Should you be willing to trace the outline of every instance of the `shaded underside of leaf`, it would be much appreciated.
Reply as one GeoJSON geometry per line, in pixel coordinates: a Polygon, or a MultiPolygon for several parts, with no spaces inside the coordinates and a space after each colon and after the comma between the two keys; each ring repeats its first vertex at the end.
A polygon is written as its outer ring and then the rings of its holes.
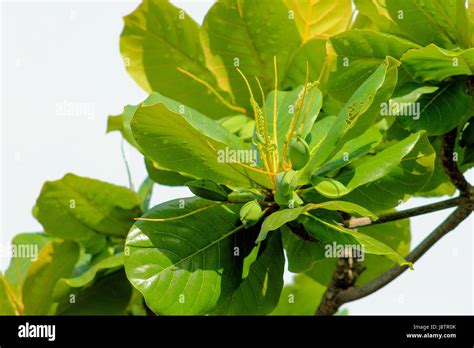
{"type": "Polygon", "coordinates": [[[265,241],[261,247],[265,247],[263,251],[260,250],[256,259],[249,267],[249,271],[248,276],[244,278],[237,289],[228,297],[223,299],[218,306],[217,312],[229,315],[264,315],[270,313],[277,304],[283,285],[283,275],[285,263],[281,238],[280,233],[275,233],[265,241]]]}

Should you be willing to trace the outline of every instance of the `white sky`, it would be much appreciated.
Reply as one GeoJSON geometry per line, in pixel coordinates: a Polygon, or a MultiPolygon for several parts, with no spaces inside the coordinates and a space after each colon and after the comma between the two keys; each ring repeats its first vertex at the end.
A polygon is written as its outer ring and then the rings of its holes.
{"type": "MultiPolygon", "coordinates": [[[[120,151],[121,139],[118,133],[105,135],[107,115],[120,113],[124,105],[141,102],[147,96],[125,72],[118,49],[119,36],[122,29],[122,17],[137,7],[138,1],[71,2],[67,1],[31,2],[21,1],[3,2],[0,7],[1,52],[0,56],[1,76],[0,95],[1,113],[0,134],[1,138],[0,185],[1,194],[0,225],[0,241],[7,244],[16,233],[41,230],[41,225],[31,216],[31,210],[45,180],[55,180],[70,172],[126,186],[128,182],[120,151]],[[66,103],[75,103],[86,108],[74,116],[62,115],[56,111],[66,103]]],[[[429,251],[415,266],[416,271],[408,271],[391,284],[370,297],[346,305],[351,314],[474,314],[473,237],[473,216],[429,251]]],[[[413,244],[417,243],[437,225],[452,210],[412,218],[413,244]]],[[[213,1],[188,0],[184,1],[172,1],[200,22],[213,1]]],[[[134,150],[125,146],[135,187],[145,178],[146,174],[141,158],[134,150]]],[[[182,188],[156,187],[153,202],[158,203],[177,197],[188,196],[189,190],[182,188]]],[[[406,208],[428,203],[434,200],[413,199],[402,207],[406,208]]],[[[0,256],[0,269],[6,267],[8,260],[0,256]]]]}

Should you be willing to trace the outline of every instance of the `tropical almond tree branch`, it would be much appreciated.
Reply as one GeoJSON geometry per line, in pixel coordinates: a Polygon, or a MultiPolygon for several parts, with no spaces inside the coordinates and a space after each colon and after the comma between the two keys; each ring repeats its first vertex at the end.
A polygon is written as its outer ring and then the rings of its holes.
{"type": "Polygon", "coordinates": [[[366,217],[358,218],[352,218],[344,221],[344,225],[349,228],[353,228],[390,222],[403,219],[425,214],[450,208],[461,205],[465,201],[467,204],[468,199],[461,196],[438,202],[422,206],[404,210],[391,213],[380,216],[376,221],[372,221],[366,217]]]}
{"type": "Polygon", "coordinates": [[[443,138],[441,160],[445,172],[452,182],[456,187],[459,191],[461,196],[471,196],[470,198],[472,201],[473,188],[466,179],[462,173],[454,160],[454,151],[455,143],[457,135],[457,130],[455,127],[453,130],[445,134],[443,138]]]}
{"type": "MultiPolygon", "coordinates": [[[[335,305],[330,311],[326,311],[323,315],[330,315],[336,312],[337,310],[342,304],[362,298],[371,294],[388,284],[408,269],[408,266],[395,266],[389,270],[365,285],[358,287],[353,287],[340,291],[337,296],[333,301],[335,305]]],[[[407,261],[414,263],[419,259],[439,240],[449,232],[456,228],[459,224],[469,216],[472,211],[473,210],[466,206],[460,206],[442,223],[417,246],[406,258],[407,261]]]]}
{"type": "Polygon", "coordinates": [[[362,265],[355,260],[352,255],[348,255],[343,258],[339,258],[329,286],[316,312],[316,315],[327,315],[327,313],[334,314],[340,306],[338,302],[339,296],[341,292],[354,286],[356,280],[360,274],[364,269],[362,265]]]}
{"type": "MultiPolygon", "coordinates": [[[[440,210],[455,206],[459,207],[416,247],[409,254],[405,259],[409,262],[415,263],[422,256],[440,239],[455,228],[471,214],[474,204],[473,189],[459,169],[454,159],[454,147],[458,130],[454,129],[443,136],[441,160],[444,169],[450,180],[460,192],[460,196],[449,200],[386,215],[381,217],[375,222],[371,223],[365,218],[346,220],[345,223],[352,228],[375,223],[382,223],[407,218],[440,210]]],[[[380,289],[395,279],[406,270],[409,266],[396,266],[361,287],[353,287],[358,274],[355,274],[352,280],[352,284],[340,284],[337,280],[337,275],[341,270],[338,264],[328,287],[315,314],[320,315],[334,315],[342,304],[362,298],[371,294],[380,289]]]]}

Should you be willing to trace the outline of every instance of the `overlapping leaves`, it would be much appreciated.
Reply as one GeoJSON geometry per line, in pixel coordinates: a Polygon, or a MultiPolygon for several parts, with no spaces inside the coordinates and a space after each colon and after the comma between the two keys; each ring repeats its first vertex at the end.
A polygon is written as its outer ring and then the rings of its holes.
{"type": "MultiPolygon", "coordinates": [[[[272,238],[250,266],[247,277],[243,279],[244,269],[244,260],[248,255],[248,242],[251,246],[255,242],[237,234],[243,227],[239,222],[238,205],[213,207],[199,214],[195,214],[173,221],[139,221],[132,229],[127,239],[126,248],[128,255],[125,259],[127,274],[132,284],[142,292],[150,308],[158,314],[201,314],[214,311],[228,313],[262,314],[271,310],[278,300],[279,289],[282,285],[282,274],[284,265],[283,252],[279,236],[272,238]],[[252,295],[252,301],[246,309],[242,301],[252,295]]],[[[199,207],[216,203],[199,199],[183,199],[168,202],[151,209],[144,217],[167,219],[191,213],[199,207]]]]}
{"type": "Polygon", "coordinates": [[[473,100],[468,78],[473,73],[472,25],[463,1],[356,0],[357,18],[350,24],[351,2],[272,0],[225,0],[214,3],[201,27],[183,11],[166,1],[145,0],[126,20],[119,45],[128,72],[151,96],[141,104],[126,106],[120,115],[109,117],[108,131],[120,131],[125,139],[144,155],[149,177],[137,193],[121,187],[69,174],[60,180],[45,183],[34,210],[47,235],[23,237],[41,248],[37,261],[14,260],[5,275],[0,276],[1,314],[125,314],[132,295],[131,283],[144,298],[149,309],[158,314],[313,314],[336,262],[323,253],[328,245],[358,245],[364,248],[366,270],[357,282],[363,284],[395,264],[405,265],[410,238],[407,221],[351,230],[342,225],[347,216],[367,217],[373,220],[412,195],[452,193],[445,180],[431,143],[439,141],[437,137],[455,128],[463,129],[460,146],[470,146],[468,114],[473,100]],[[153,182],[174,186],[188,186],[198,197],[173,200],[149,209],[153,182]],[[420,114],[382,115],[381,107],[390,101],[419,103],[420,114]],[[287,159],[281,150],[268,166],[264,161],[296,139],[303,150],[303,160],[287,159]],[[282,289],[286,250],[289,271],[301,273],[293,284],[282,289]],[[299,107],[307,112],[293,135],[290,131],[299,107]],[[266,135],[259,134],[263,116],[266,135]]]}

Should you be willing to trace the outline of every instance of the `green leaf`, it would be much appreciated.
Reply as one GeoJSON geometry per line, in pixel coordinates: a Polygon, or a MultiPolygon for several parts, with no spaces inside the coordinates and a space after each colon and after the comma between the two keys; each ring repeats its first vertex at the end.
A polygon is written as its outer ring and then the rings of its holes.
{"type": "Polygon", "coordinates": [[[226,90],[231,90],[237,104],[250,110],[249,98],[244,81],[236,69],[237,66],[248,78],[253,91],[257,91],[258,87],[254,76],[260,80],[265,94],[269,91],[274,89],[274,57],[276,57],[278,72],[278,81],[283,82],[286,68],[291,60],[293,53],[302,43],[294,20],[289,18],[288,9],[281,0],[250,1],[232,0],[223,0],[215,3],[206,15],[201,30],[201,37],[205,50],[206,60],[209,66],[214,67],[214,71],[218,71],[226,90]]]}
{"type": "Polygon", "coordinates": [[[22,296],[24,307],[24,315],[46,315],[51,313],[53,302],[53,291],[56,284],[59,279],[71,276],[75,265],[79,257],[79,248],[78,244],[72,241],[50,241],[39,253],[38,260],[32,263],[27,272],[22,291],[22,296]]]}
{"type": "Polygon", "coordinates": [[[283,277],[285,262],[280,233],[275,233],[269,238],[263,244],[256,259],[250,266],[248,276],[244,278],[237,289],[228,297],[223,299],[219,304],[216,313],[230,315],[264,315],[269,313],[274,309],[278,302],[283,285],[283,277]]]}
{"type": "MultiPolygon", "coordinates": [[[[397,253],[402,256],[406,256],[410,250],[410,244],[411,236],[409,219],[403,220],[359,228],[358,232],[367,235],[391,248],[397,253]]],[[[359,286],[367,283],[397,264],[397,262],[389,258],[374,254],[362,253],[363,260],[358,260],[354,259],[355,262],[359,262],[364,269],[357,279],[356,284],[359,286]]],[[[336,267],[337,258],[323,258],[323,259],[315,261],[312,268],[305,273],[313,279],[313,280],[325,286],[329,285],[333,273],[336,267]]]]}
{"type": "Polygon", "coordinates": [[[15,235],[12,241],[12,253],[9,265],[4,274],[6,279],[11,287],[11,289],[17,298],[20,298],[26,273],[32,262],[36,261],[38,257],[38,254],[41,250],[48,242],[50,238],[44,234],[40,233],[24,233],[15,235]]]}
{"type": "Polygon", "coordinates": [[[375,146],[379,144],[382,139],[382,133],[376,126],[372,126],[364,133],[358,137],[351,140],[344,144],[340,151],[329,161],[326,163],[319,169],[313,173],[313,177],[321,177],[333,171],[344,167],[373,150],[375,146]]]}
{"type": "MultiPolygon", "coordinates": [[[[125,267],[129,280],[144,296],[147,304],[154,312],[161,315],[192,314],[203,314],[214,310],[220,298],[225,298],[234,290],[236,276],[239,281],[240,274],[236,268],[243,263],[240,256],[234,256],[234,248],[238,246],[235,234],[241,227],[239,219],[239,206],[224,206],[220,205],[179,219],[158,222],[150,221],[138,221],[130,231],[125,245],[125,267]]],[[[147,218],[168,218],[181,216],[192,212],[207,205],[215,205],[215,202],[192,198],[167,202],[154,207],[143,216],[147,218]]]]}
{"type": "Polygon", "coordinates": [[[308,142],[311,152],[311,156],[314,156],[314,154],[317,150],[319,146],[323,143],[324,139],[334,123],[337,118],[336,116],[327,116],[317,120],[313,126],[309,135],[310,141],[308,142]]]}
{"type": "Polygon", "coordinates": [[[303,173],[302,178],[308,178],[320,166],[339,151],[346,142],[364,133],[375,121],[380,114],[380,102],[387,100],[392,93],[397,81],[397,69],[399,62],[388,56],[375,72],[361,85],[339,113],[335,121],[319,147],[317,149],[303,173]]]}
{"type": "Polygon", "coordinates": [[[7,315],[8,316],[18,315],[19,313],[15,296],[13,293],[12,286],[8,281],[4,275],[0,271],[0,315],[3,316],[7,315]]]}
{"type": "Polygon", "coordinates": [[[361,206],[349,202],[341,201],[329,201],[320,203],[313,204],[309,204],[304,207],[306,207],[305,212],[310,210],[319,209],[323,209],[333,211],[340,211],[345,212],[349,214],[356,214],[363,217],[369,217],[373,221],[377,220],[377,216],[375,214],[361,206]]]}
{"type": "Polygon", "coordinates": [[[333,211],[343,211],[352,214],[354,213],[365,217],[369,217],[373,220],[377,219],[376,215],[361,206],[349,202],[339,201],[327,201],[329,202],[315,203],[317,204],[311,203],[300,207],[288,209],[283,209],[275,212],[266,218],[263,223],[257,242],[264,240],[269,232],[277,229],[289,222],[295,220],[302,214],[311,210],[322,209],[333,211]]]}
{"type": "Polygon", "coordinates": [[[278,229],[284,225],[288,222],[295,220],[304,212],[304,207],[296,207],[298,208],[287,209],[283,209],[273,213],[269,216],[265,218],[261,228],[260,233],[257,239],[257,242],[263,241],[267,236],[268,232],[273,231],[278,229]]]}
{"type": "Polygon", "coordinates": [[[364,16],[364,18],[373,24],[375,28],[383,32],[390,33],[396,33],[398,30],[395,23],[391,19],[389,14],[385,6],[385,1],[375,0],[354,0],[354,4],[357,8],[358,14],[364,16]]]}
{"type": "Polygon", "coordinates": [[[465,115],[471,102],[472,97],[466,94],[466,78],[459,78],[446,83],[433,93],[428,94],[424,94],[419,98],[417,102],[419,106],[419,114],[408,117],[396,117],[400,124],[405,128],[413,132],[421,130],[426,130],[429,135],[440,135],[448,132],[458,125],[465,115]]]}
{"type": "Polygon", "coordinates": [[[119,115],[109,115],[107,121],[107,127],[106,131],[107,133],[115,131],[123,131],[122,116],[121,114],[119,115]]]}
{"type": "Polygon", "coordinates": [[[131,298],[132,292],[132,287],[128,281],[124,271],[120,270],[102,277],[88,287],[77,289],[70,296],[74,295],[75,301],[70,303],[69,297],[64,301],[58,304],[55,315],[124,315],[131,298]]]}
{"type": "Polygon", "coordinates": [[[199,26],[188,14],[172,5],[167,1],[161,1],[145,0],[133,12],[124,18],[124,27],[120,40],[120,49],[128,72],[143,89],[148,92],[156,91],[170,98],[178,100],[184,104],[206,113],[213,118],[218,118],[235,112],[226,107],[212,91],[196,79],[201,80],[208,84],[228,102],[230,102],[230,96],[219,87],[217,79],[206,66],[203,49],[199,37],[199,26]],[[193,78],[177,69],[180,68],[197,78],[193,78]]]}
{"type": "MultiPolygon", "coordinates": [[[[395,251],[395,252],[404,257],[409,254],[410,248],[411,235],[410,230],[410,223],[409,219],[403,220],[359,228],[358,232],[369,236],[383,243],[395,251]]],[[[385,272],[392,267],[396,265],[396,262],[388,258],[377,255],[365,254],[364,256],[363,265],[365,269],[358,278],[356,284],[360,285],[364,284],[385,272]]]]}
{"type": "Polygon", "coordinates": [[[153,191],[153,187],[154,183],[148,176],[141,184],[137,193],[141,204],[140,206],[142,211],[145,211],[149,209],[149,206],[151,198],[153,191]]]}
{"type": "Polygon", "coordinates": [[[221,125],[225,128],[230,132],[238,136],[244,140],[251,140],[255,126],[255,120],[251,118],[244,115],[235,115],[233,116],[228,116],[223,118],[218,121],[220,125],[221,125]]]}
{"type": "Polygon", "coordinates": [[[72,288],[81,288],[91,284],[97,276],[99,272],[106,271],[112,271],[123,267],[124,261],[124,257],[122,252],[106,258],[98,262],[86,271],[80,275],[72,278],[63,278],[59,280],[55,287],[53,294],[53,299],[59,299],[66,296],[70,292],[72,288]]]}
{"type": "Polygon", "coordinates": [[[314,281],[308,276],[304,274],[299,274],[294,277],[294,282],[285,286],[282,291],[278,305],[270,315],[298,315],[313,316],[320,303],[322,297],[326,291],[326,287],[314,281]]]}
{"type": "MultiPolygon", "coordinates": [[[[146,316],[148,315],[147,310],[145,307],[145,303],[143,297],[140,292],[136,289],[132,287],[132,295],[125,314],[127,315],[140,316],[146,316]]],[[[128,280],[126,277],[126,281],[128,282],[128,280]]]]}
{"type": "Polygon", "coordinates": [[[324,64],[326,60],[326,46],[327,40],[322,38],[313,38],[306,42],[296,50],[285,75],[285,79],[282,83],[282,89],[286,90],[289,89],[295,89],[306,82],[306,72],[308,67],[308,81],[316,81],[322,72],[324,64]]]}
{"type": "MultiPolygon", "coordinates": [[[[337,58],[335,70],[330,74],[328,85],[328,90],[331,95],[337,99],[344,102],[348,100],[351,96],[358,88],[380,65],[389,56],[398,59],[407,51],[414,48],[419,48],[420,46],[407,40],[393,35],[377,32],[370,30],[350,30],[334,36],[330,38],[331,45],[337,55],[337,58]]],[[[406,78],[406,73],[401,69],[399,79],[402,80],[406,78]]]]}
{"type": "Polygon", "coordinates": [[[447,176],[445,172],[444,168],[441,162],[441,143],[443,139],[439,138],[434,141],[431,141],[433,147],[436,153],[436,157],[432,176],[428,182],[423,188],[422,190],[418,191],[414,194],[415,196],[426,197],[438,197],[446,195],[452,196],[456,192],[456,188],[451,182],[447,176]]]}
{"type": "Polygon", "coordinates": [[[49,181],[44,184],[36,204],[37,210],[36,217],[43,226],[48,235],[70,240],[86,240],[92,237],[97,233],[115,237],[125,237],[130,227],[133,223],[133,219],[141,214],[139,197],[133,192],[123,187],[84,177],[77,176],[73,174],[67,174],[62,179],[55,181],[49,181]]]}
{"type": "Polygon", "coordinates": [[[420,0],[385,0],[386,7],[393,21],[404,35],[423,45],[434,43],[442,47],[448,48],[456,44],[462,46],[468,46],[467,35],[467,18],[466,14],[465,1],[453,0],[432,0],[428,1],[420,0]]]}
{"type": "MultiPolygon", "coordinates": [[[[251,266],[257,259],[260,254],[260,250],[264,250],[264,246],[263,248],[264,243],[260,243],[256,245],[252,245],[250,252],[246,253],[246,255],[243,261],[242,270],[242,279],[244,279],[248,277],[250,273],[251,267],[251,266]]],[[[255,231],[254,229],[251,231],[255,231]]]]}
{"type": "Polygon", "coordinates": [[[284,4],[291,10],[303,43],[315,37],[325,35],[331,36],[345,30],[348,26],[351,20],[352,14],[351,0],[332,1],[330,0],[284,0],[284,4]]]}
{"type": "Polygon", "coordinates": [[[133,135],[131,128],[131,120],[132,120],[135,113],[139,106],[140,105],[127,105],[126,107],[125,105],[122,115],[122,120],[123,126],[122,135],[130,144],[136,148],[141,151],[139,146],[136,141],[133,135]]]}
{"type": "MultiPolygon", "coordinates": [[[[324,249],[320,242],[314,241],[312,242],[303,240],[294,234],[287,225],[281,227],[283,243],[288,261],[288,271],[295,273],[300,273],[309,270],[313,265],[317,261],[324,259],[324,249]]],[[[303,228],[301,224],[301,228],[303,228]]]]}
{"type": "Polygon", "coordinates": [[[401,191],[404,193],[413,193],[423,188],[428,181],[432,173],[434,166],[435,153],[425,133],[423,132],[418,132],[391,146],[374,156],[368,157],[361,160],[355,165],[353,169],[343,173],[335,178],[350,192],[357,188],[366,184],[377,181],[391,176],[394,181],[399,183],[392,188],[396,191],[401,191]]]}
{"type": "MultiPolygon", "coordinates": [[[[401,141],[397,138],[389,143],[385,150],[374,156],[369,156],[356,161],[352,168],[341,172],[338,176],[334,177],[339,183],[349,190],[352,185],[358,186],[351,192],[344,196],[344,200],[358,204],[376,213],[396,207],[411,195],[424,190],[428,185],[433,172],[435,157],[435,153],[425,134],[421,132],[407,137],[401,141]],[[355,174],[359,167],[366,167],[364,171],[360,172],[360,182],[355,179],[359,176],[355,174]],[[371,180],[377,177],[374,181],[359,186],[358,184],[367,180],[371,180]],[[400,154],[403,159],[393,167],[393,161],[398,161],[400,154]],[[373,160],[374,158],[382,160],[387,163],[383,164],[373,160]],[[401,154],[409,150],[405,156],[401,154]],[[374,169],[380,167],[380,171],[374,169]]],[[[314,190],[305,192],[303,197],[305,201],[319,201],[324,198],[314,190]]]]}
{"type": "Polygon", "coordinates": [[[245,188],[260,185],[267,187],[272,187],[270,181],[266,175],[235,163],[239,159],[251,166],[256,155],[250,144],[245,143],[216,122],[194,110],[158,94],[154,94],[136,111],[131,124],[133,133],[138,143],[146,155],[151,159],[167,169],[201,178],[205,178],[223,184],[245,188]]]}
{"type": "Polygon", "coordinates": [[[172,186],[184,186],[185,183],[193,179],[191,176],[187,176],[183,175],[178,172],[172,171],[161,167],[153,161],[145,157],[145,165],[150,179],[157,183],[161,185],[172,186]]]}
{"type": "Polygon", "coordinates": [[[218,123],[230,132],[236,134],[242,129],[247,122],[247,121],[251,120],[250,118],[245,115],[242,114],[240,115],[227,116],[218,120],[218,123]]]}
{"type": "Polygon", "coordinates": [[[351,24],[350,29],[365,29],[377,31],[378,29],[376,25],[372,22],[370,18],[366,16],[359,12],[357,12],[353,21],[351,24]]]}
{"type": "MultiPolygon", "coordinates": [[[[381,114],[385,116],[397,116],[395,117],[411,116],[417,119],[417,109],[412,106],[424,95],[432,93],[440,89],[439,87],[434,85],[429,85],[413,82],[408,82],[398,87],[391,99],[386,103],[381,106],[381,114]],[[410,104],[402,104],[405,103],[412,103],[410,110],[410,104]]],[[[393,124],[393,118],[392,120],[385,118],[387,125],[391,123],[393,124]]]]}
{"type": "Polygon", "coordinates": [[[114,116],[113,115],[108,117],[107,129],[107,133],[115,131],[119,131],[124,139],[131,145],[141,151],[138,145],[135,140],[131,131],[130,124],[132,118],[135,112],[138,108],[138,105],[128,105],[124,107],[122,114],[114,116]]]}
{"type": "Polygon", "coordinates": [[[94,236],[89,239],[85,241],[80,241],[80,245],[84,248],[84,253],[89,254],[91,257],[102,253],[107,250],[108,250],[107,245],[109,241],[107,236],[99,234],[95,234],[94,236]]]}
{"type": "MultiPolygon", "coordinates": [[[[305,272],[305,275],[308,275],[313,280],[322,286],[327,287],[330,283],[332,276],[337,265],[338,258],[325,258],[314,263],[313,268],[305,272]]],[[[367,255],[364,256],[367,257],[367,255]]]]}
{"type": "Polygon", "coordinates": [[[466,50],[447,50],[439,47],[433,44],[427,46],[419,49],[412,49],[407,51],[401,58],[402,66],[415,80],[423,82],[430,81],[440,82],[452,76],[465,75],[474,75],[474,48],[466,50]]]}
{"type": "Polygon", "coordinates": [[[308,233],[325,245],[325,247],[334,243],[345,246],[349,245],[354,246],[360,245],[364,248],[362,250],[364,254],[382,255],[396,262],[400,265],[407,265],[412,267],[412,264],[406,261],[395,251],[383,243],[365,234],[354,231],[325,221],[313,216],[304,222],[305,227],[308,233]]]}
{"type": "Polygon", "coordinates": [[[468,33],[467,37],[471,47],[474,46],[474,4],[473,0],[468,0],[467,2],[468,12],[467,14],[468,18],[468,22],[467,26],[470,33],[468,33]]]}
{"type": "Polygon", "coordinates": [[[210,180],[206,179],[199,179],[192,181],[186,183],[186,184],[192,193],[199,197],[206,199],[217,201],[228,201],[228,194],[226,190],[220,185],[210,180]]]}

